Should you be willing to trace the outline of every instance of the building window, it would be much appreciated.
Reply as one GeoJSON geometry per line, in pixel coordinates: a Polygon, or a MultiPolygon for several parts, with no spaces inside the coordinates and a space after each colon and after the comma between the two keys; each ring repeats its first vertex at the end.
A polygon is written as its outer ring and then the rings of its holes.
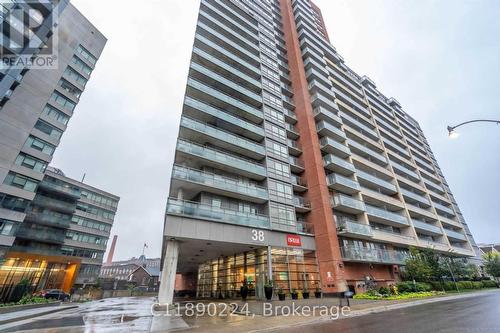
{"type": "Polygon", "coordinates": [[[62,78],[61,78],[58,83],[59,86],[64,90],[73,96],[78,99],[80,96],[82,92],[82,91],[66,80],[62,78]]]}
{"type": "Polygon", "coordinates": [[[64,96],[57,92],[53,92],[51,96],[51,101],[52,101],[56,103],[62,107],[72,112],[74,109],[76,105],[76,104],[64,96]]]}
{"type": "Polygon", "coordinates": [[[64,113],[49,105],[46,105],[42,111],[42,115],[44,115],[50,118],[55,120],[64,125],[67,125],[68,121],[69,121],[70,117],[64,113]]]}
{"type": "Polygon", "coordinates": [[[0,207],[3,208],[20,212],[25,212],[26,209],[29,202],[27,200],[9,195],[3,194],[0,193],[0,207]]]}
{"type": "Polygon", "coordinates": [[[292,200],[293,198],[293,193],[292,186],[289,184],[283,182],[277,181],[270,179],[268,182],[269,191],[270,195],[275,197],[275,198],[288,200],[292,200]]]}
{"type": "Polygon", "coordinates": [[[20,153],[17,157],[15,163],[16,165],[25,167],[42,173],[46,170],[47,162],[42,161],[24,153],[20,153]]]}
{"type": "Polygon", "coordinates": [[[55,139],[59,140],[61,137],[63,132],[48,123],[41,120],[38,120],[34,127],[42,132],[55,139]]]}
{"type": "Polygon", "coordinates": [[[83,76],[81,75],[76,71],[72,68],[68,66],[65,70],[64,73],[68,78],[70,78],[76,82],[80,84],[81,84],[84,88],[88,80],[83,76]]]}
{"type": "Polygon", "coordinates": [[[288,160],[289,154],[287,146],[271,140],[266,140],[266,147],[269,154],[273,154],[278,157],[281,157],[287,160],[288,160]]]}
{"type": "Polygon", "coordinates": [[[268,170],[270,174],[279,177],[289,178],[290,176],[290,168],[289,164],[277,161],[269,158],[268,161],[268,170]]]}
{"type": "Polygon", "coordinates": [[[4,184],[12,186],[23,189],[24,190],[32,192],[35,192],[38,183],[39,182],[34,179],[18,174],[11,172],[10,171],[4,181],[4,184]]]}
{"type": "Polygon", "coordinates": [[[55,146],[44,141],[38,138],[31,135],[30,135],[27,140],[25,144],[25,147],[30,148],[32,148],[42,152],[48,155],[52,155],[54,153],[55,147],[55,146]]]}
{"type": "Polygon", "coordinates": [[[0,219],[0,235],[9,236],[13,236],[17,228],[18,223],[15,222],[2,219],[0,219]]]}
{"type": "Polygon", "coordinates": [[[87,75],[90,75],[92,71],[92,68],[85,64],[81,59],[74,55],[71,61],[73,66],[75,66],[76,69],[81,71],[87,75]]]}
{"type": "Polygon", "coordinates": [[[295,208],[290,206],[285,205],[273,202],[270,202],[270,213],[271,223],[275,224],[288,225],[294,225],[296,220],[295,213],[295,208]]]}
{"type": "Polygon", "coordinates": [[[97,60],[97,58],[91,54],[88,50],[83,47],[84,46],[79,45],[77,48],[77,54],[78,54],[84,59],[85,59],[93,65],[95,65],[97,60]]]}

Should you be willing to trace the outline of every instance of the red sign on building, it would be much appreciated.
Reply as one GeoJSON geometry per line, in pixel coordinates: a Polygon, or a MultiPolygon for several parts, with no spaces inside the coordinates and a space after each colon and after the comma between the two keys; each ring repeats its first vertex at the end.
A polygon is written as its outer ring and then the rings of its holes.
{"type": "Polygon", "coordinates": [[[301,239],[299,235],[295,235],[289,234],[285,237],[287,237],[287,245],[290,246],[301,246],[301,239]]]}

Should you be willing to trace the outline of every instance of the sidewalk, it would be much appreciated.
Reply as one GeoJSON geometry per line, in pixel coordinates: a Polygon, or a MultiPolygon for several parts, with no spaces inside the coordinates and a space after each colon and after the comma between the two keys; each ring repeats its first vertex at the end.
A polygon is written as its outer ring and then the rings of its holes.
{"type": "Polygon", "coordinates": [[[27,309],[21,309],[18,311],[11,312],[3,314],[0,314],[0,325],[2,325],[16,321],[19,321],[33,318],[70,309],[77,308],[79,305],[65,304],[60,304],[56,305],[37,308],[27,309]]]}
{"type": "MultiPolygon", "coordinates": [[[[274,316],[267,316],[250,313],[247,315],[236,315],[224,317],[217,316],[213,317],[208,316],[175,318],[158,317],[154,317],[151,328],[151,332],[179,331],[194,332],[220,333],[249,332],[265,332],[280,329],[284,329],[291,326],[299,326],[308,325],[325,321],[335,320],[328,316],[286,316],[282,315],[274,316]]],[[[340,311],[337,320],[354,317],[424,304],[464,298],[475,297],[485,294],[494,293],[500,293],[500,290],[494,290],[481,291],[452,295],[442,295],[418,300],[380,301],[351,300],[350,312],[346,312],[347,316],[342,316],[340,311]]],[[[313,300],[300,300],[295,302],[295,306],[315,306],[320,300],[322,305],[338,307],[339,303],[339,299],[327,299],[313,300]]],[[[275,306],[291,306],[292,302],[285,302],[273,301],[275,306]]],[[[264,303],[260,302],[249,302],[249,307],[254,309],[264,303]]],[[[347,305],[344,299],[343,305],[347,305]]]]}

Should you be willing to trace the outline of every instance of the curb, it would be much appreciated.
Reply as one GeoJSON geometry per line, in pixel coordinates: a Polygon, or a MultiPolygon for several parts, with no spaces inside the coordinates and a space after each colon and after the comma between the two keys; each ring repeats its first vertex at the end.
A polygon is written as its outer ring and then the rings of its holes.
{"type": "Polygon", "coordinates": [[[15,317],[16,318],[5,319],[7,320],[0,321],[0,325],[2,325],[14,322],[33,318],[43,316],[49,314],[60,312],[65,310],[78,308],[77,304],[72,306],[63,306],[43,312],[28,315],[15,317]]]}
{"type": "MultiPolygon", "coordinates": [[[[403,303],[380,306],[363,310],[351,311],[350,316],[340,316],[337,320],[347,319],[366,315],[378,313],[404,308],[426,304],[472,297],[474,296],[491,294],[500,292],[498,289],[489,291],[470,293],[459,295],[444,296],[421,300],[412,301],[403,303]]],[[[315,319],[298,323],[294,323],[293,326],[305,326],[333,320],[328,317],[322,317],[315,319]]],[[[259,333],[288,328],[291,325],[280,325],[263,329],[247,331],[249,333],[259,333]]]]}

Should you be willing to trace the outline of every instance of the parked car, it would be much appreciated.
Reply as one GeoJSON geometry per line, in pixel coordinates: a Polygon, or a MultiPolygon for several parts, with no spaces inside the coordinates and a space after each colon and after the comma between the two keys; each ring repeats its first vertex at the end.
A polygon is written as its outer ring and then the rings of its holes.
{"type": "Polygon", "coordinates": [[[45,298],[48,299],[55,299],[63,301],[66,301],[70,299],[70,295],[59,289],[51,289],[49,290],[41,291],[40,296],[45,298]]]}

